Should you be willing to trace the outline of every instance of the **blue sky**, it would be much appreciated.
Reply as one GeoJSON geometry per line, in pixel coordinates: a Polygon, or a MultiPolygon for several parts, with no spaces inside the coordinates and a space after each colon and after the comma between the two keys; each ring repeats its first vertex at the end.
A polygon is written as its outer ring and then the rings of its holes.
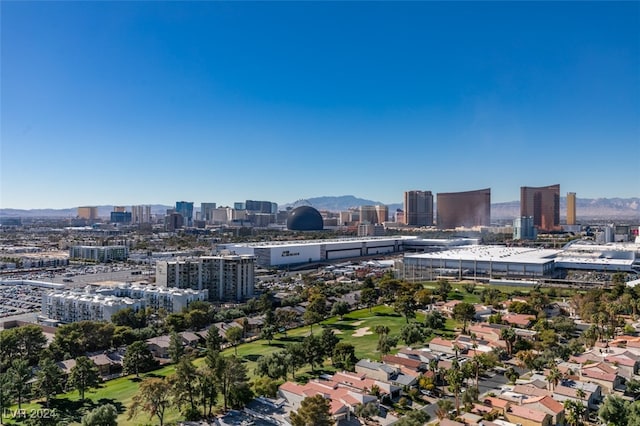
{"type": "Polygon", "coordinates": [[[492,188],[492,202],[519,200],[519,187],[561,184],[561,193],[576,192],[579,198],[640,197],[640,2],[56,2],[1,2],[1,208],[61,208],[81,205],[174,203],[178,200],[227,204],[248,199],[264,199],[281,203],[319,196],[350,194],[387,203],[401,202],[403,191],[413,189],[450,192],[492,188]]]}

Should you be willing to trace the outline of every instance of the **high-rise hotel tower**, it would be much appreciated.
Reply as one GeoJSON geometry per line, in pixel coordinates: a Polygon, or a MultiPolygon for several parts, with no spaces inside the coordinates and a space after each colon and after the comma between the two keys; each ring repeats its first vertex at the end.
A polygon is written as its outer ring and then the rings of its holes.
{"type": "Polygon", "coordinates": [[[520,202],[521,212],[520,216],[525,217],[532,216],[534,223],[538,230],[544,232],[548,232],[555,231],[560,229],[560,184],[543,187],[521,187],[521,197],[520,202]]]}
{"type": "Polygon", "coordinates": [[[567,225],[576,225],[576,192],[568,192],[567,195],[567,216],[566,221],[567,225]]]}
{"type": "Polygon", "coordinates": [[[429,191],[412,190],[404,192],[404,214],[405,224],[411,226],[433,226],[433,194],[429,191]]]}

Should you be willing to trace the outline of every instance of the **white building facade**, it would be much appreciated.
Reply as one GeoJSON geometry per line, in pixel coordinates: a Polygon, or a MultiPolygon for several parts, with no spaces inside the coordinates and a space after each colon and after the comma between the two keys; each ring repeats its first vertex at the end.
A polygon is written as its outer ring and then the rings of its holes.
{"type": "Polygon", "coordinates": [[[128,258],[129,250],[127,246],[121,245],[116,246],[72,246],[69,250],[69,257],[73,259],[90,260],[103,263],[114,261],[123,261],[128,258]]]}
{"type": "Polygon", "coordinates": [[[129,285],[124,284],[120,286],[93,291],[89,290],[81,291],[64,291],[56,290],[45,293],[42,299],[42,316],[48,319],[66,323],[88,320],[97,321],[110,321],[113,314],[125,308],[130,308],[137,311],[149,307],[157,310],[163,308],[167,313],[180,312],[194,301],[199,300],[203,301],[208,299],[208,290],[197,291],[186,289],[169,289],[152,286],[129,285]]]}

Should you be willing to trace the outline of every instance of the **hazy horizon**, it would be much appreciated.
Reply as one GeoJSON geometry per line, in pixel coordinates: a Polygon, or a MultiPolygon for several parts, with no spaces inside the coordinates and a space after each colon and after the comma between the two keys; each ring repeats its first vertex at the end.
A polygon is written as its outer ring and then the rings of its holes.
{"type": "MultiPolygon", "coordinates": [[[[61,207],[37,207],[25,209],[21,208],[16,208],[9,206],[0,206],[0,210],[67,210],[90,206],[93,207],[106,207],[119,206],[130,207],[133,205],[145,205],[169,207],[174,207],[177,202],[159,202],[126,204],[124,203],[109,203],[83,204],[61,207]]],[[[390,205],[403,204],[403,200],[388,202],[384,202],[374,199],[365,199],[356,195],[347,194],[349,195],[336,195],[338,196],[329,195],[314,197],[309,197],[283,202],[278,202],[271,200],[260,199],[257,201],[269,201],[276,202],[279,207],[287,205],[293,205],[297,203],[303,204],[307,200],[314,200],[318,198],[333,197],[339,198],[342,197],[353,197],[366,200],[373,202],[378,202],[385,205],[390,205]]],[[[175,200],[178,201],[194,202],[194,210],[200,210],[200,203],[215,202],[218,207],[233,207],[234,202],[228,203],[218,203],[214,200],[175,200]]],[[[602,200],[621,199],[625,200],[632,199],[638,199],[639,197],[608,197],[586,198],[577,196],[577,200],[579,204],[581,200],[602,200]]],[[[517,199],[497,202],[492,200],[490,204],[494,205],[514,203],[519,203],[521,199],[517,199]]],[[[561,194],[560,199],[566,201],[566,194],[561,194]]],[[[237,202],[243,202],[247,200],[245,199],[234,201],[237,202]]],[[[434,193],[434,205],[436,202],[436,193],[434,193]]]]}

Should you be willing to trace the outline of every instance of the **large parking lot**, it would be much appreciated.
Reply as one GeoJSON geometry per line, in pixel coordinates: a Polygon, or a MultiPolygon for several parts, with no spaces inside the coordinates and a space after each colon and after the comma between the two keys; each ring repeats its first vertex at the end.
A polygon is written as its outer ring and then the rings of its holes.
{"type": "Polygon", "coordinates": [[[41,312],[42,293],[47,290],[42,288],[25,285],[0,285],[0,318],[33,312],[41,312]]]}

